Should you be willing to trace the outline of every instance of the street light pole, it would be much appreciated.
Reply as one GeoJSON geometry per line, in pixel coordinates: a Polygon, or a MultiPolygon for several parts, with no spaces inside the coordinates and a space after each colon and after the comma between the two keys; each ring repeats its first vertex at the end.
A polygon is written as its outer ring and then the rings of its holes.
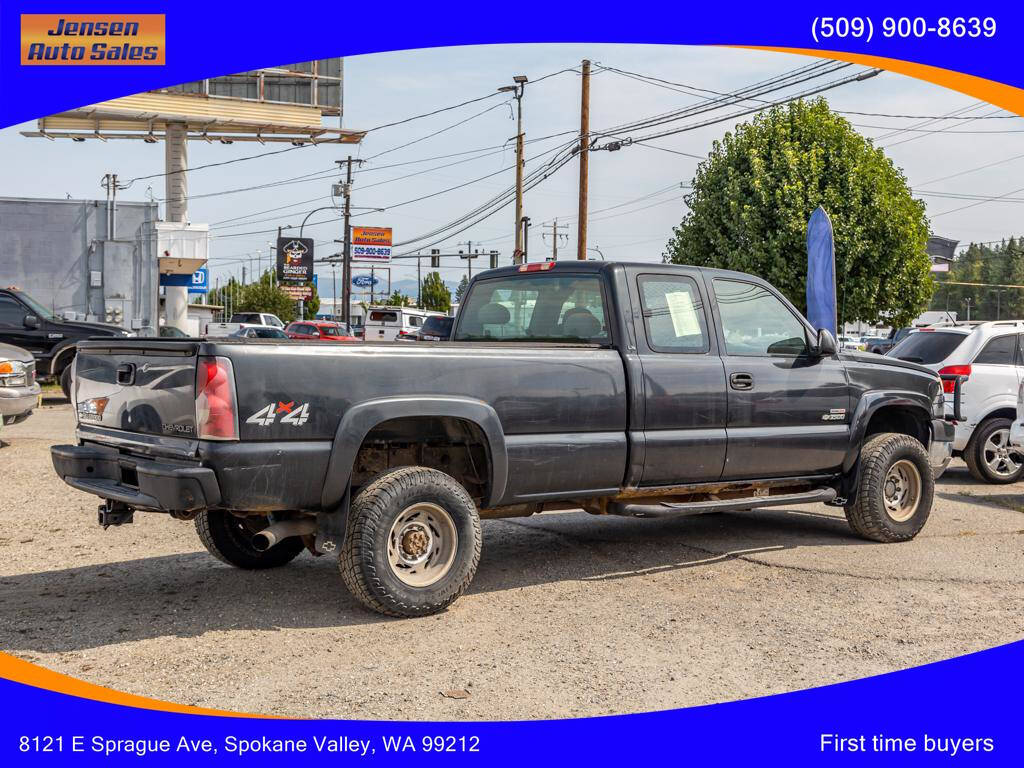
{"type": "Polygon", "coordinates": [[[498,92],[512,92],[517,103],[516,167],[516,185],[514,230],[515,238],[514,264],[522,264],[522,238],[523,198],[523,174],[525,161],[524,154],[524,137],[522,117],[522,100],[528,78],[524,75],[517,75],[513,77],[514,85],[499,87],[498,92]]]}

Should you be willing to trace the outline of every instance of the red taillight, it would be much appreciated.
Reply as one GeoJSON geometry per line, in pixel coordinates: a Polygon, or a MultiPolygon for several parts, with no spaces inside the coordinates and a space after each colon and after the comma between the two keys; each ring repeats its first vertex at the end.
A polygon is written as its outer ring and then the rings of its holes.
{"type": "Polygon", "coordinates": [[[238,423],[233,368],[230,360],[223,357],[201,357],[198,361],[196,387],[196,416],[199,439],[222,440],[238,440],[238,423]]]}
{"type": "Polygon", "coordinates": [[[943,392],[949,394],[954,394],[956,380],[961,377],[967,379],[971,374],[971,365],[956,365],[942,368],[937,372],[942,379],[943,392]]]}

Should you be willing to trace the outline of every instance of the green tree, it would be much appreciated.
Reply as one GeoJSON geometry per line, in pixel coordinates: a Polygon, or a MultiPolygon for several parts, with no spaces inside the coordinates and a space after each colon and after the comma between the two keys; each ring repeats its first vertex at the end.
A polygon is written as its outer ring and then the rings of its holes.
{"type": "Polygon", "coordinates": [[[385,306],[410,306],[410,299],[406,296],[396,289],[384,303],[385,306]]]}
{"type": "Polygon", "coordinates": [[[469,283],[467,276],[464,274],[456,290],[455,299],[457,303],[461,303],[467,289],[468,289],[469,283]]]}
{"type": "Polygon", "coordinates": [[[286,324],[297,317],[297,302],[285,293],[272,278],[270,271],[265,271],[258,281],[242,287],[241,294],[236,304],[236,311],[271,313],[276,315],[286,324]]]}
{"type": "Polygon", "coordinates": [[[311,284],[311,292],[310,297],[304,300],[304,318],[315,318],[320,308],[320,300],[317,289],[316,284],[311,284]]]}
{"type": "Polygon", "coordinates": [[[926,308],[934,290],[926,248],[929,230],[924,203],[913,198],[902,173],[881,151],[856,132],[846,120],[831,112],[825,99],[802,100],[768,110],[716,141],[708,158],[698,166],[690,194],[685,199],[689,209],[667,245],[665,259],[672,262],[733,269],[755,274],[775,284],[800,310],[806,310],[806,227],[810,214],[820,204],[831,217],[835,235],[837,299],[840,321],[908,323],[926,308]]]}
{"type": "Polygon", "coordinates": [[[451,307],[451,293],[445,285],[438,271],[428,273],[421,286],[421,305],[424,309],[448,313],[451,307]]]}

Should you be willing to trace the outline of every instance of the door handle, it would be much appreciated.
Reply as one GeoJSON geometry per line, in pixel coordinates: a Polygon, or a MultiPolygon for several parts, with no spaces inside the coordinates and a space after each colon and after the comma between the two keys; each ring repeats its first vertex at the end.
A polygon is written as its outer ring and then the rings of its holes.
{"type": "Polygon", "coordinates": [[[730,386],[735,390],[749,390],[753,389],[754,381],[751,374],[742,372],[739,372],[730,374],[730,386]]]}

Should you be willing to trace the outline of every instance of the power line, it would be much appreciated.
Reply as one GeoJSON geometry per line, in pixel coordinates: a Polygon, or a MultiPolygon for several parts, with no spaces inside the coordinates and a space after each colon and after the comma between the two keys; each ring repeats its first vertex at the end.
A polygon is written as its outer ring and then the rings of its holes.
{"type": "Polygon", "coordinates": [[[930,216],[931,219],[972,208],[992,202],[1000,201],[1002,199],[1024,191],[1024,187],[1012,190],[1002,195],[996,196],[953,209],[941,212],[930,216]]]}
{"type": "Polygon", "coordinates": [[[974,172],[1010,162],[1019,159],[1024,158],[1024,154],[1019,154],[1014,156],[968,169],[955,173],[949,175],[928,180],[921,183],[926,185],[954,178],[974,172]]]}

